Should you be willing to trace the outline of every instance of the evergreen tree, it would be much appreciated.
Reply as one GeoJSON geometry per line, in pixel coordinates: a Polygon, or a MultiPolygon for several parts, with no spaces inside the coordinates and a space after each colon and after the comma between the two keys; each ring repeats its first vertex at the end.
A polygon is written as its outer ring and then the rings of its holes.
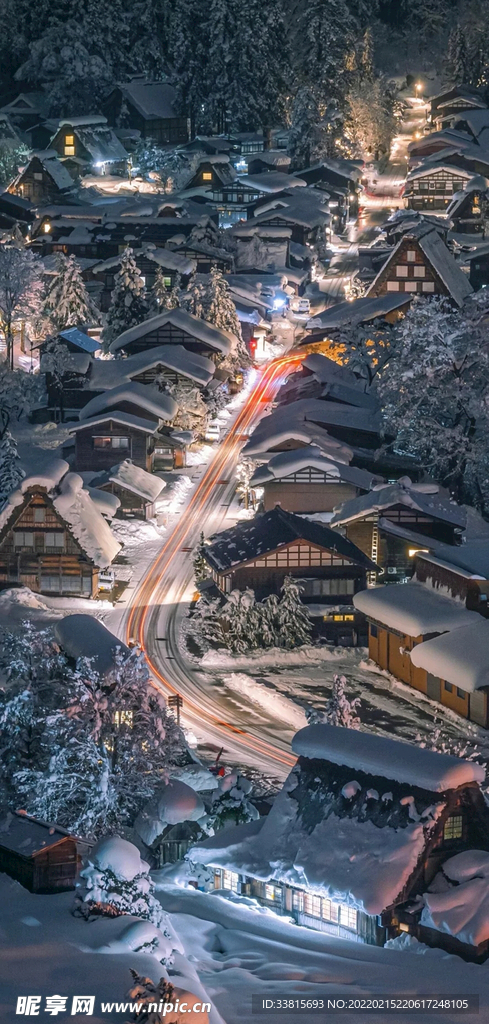
{"type": "Polygon", "coordinates": [[[201,280],[194,274],[190,279],[187,288],[182,296],[181,303],[182,307],[192,314],[204,320],[205,316],[205,291],[201,280]]]}
{"type": "Polygon", "coordinates": [[[149,866],[140,856],[139,850],[131,843],[117,836],[103,837],[92,849],[87,857],[87,862],[80,872],[80,877],[83,881],[85,890],[80,895],[88,911],[98,910],[110,916],[130,915],[150,922],[159,928],[164,916],[161,905],[154,895],[154,884],[149,873],[149,866]]]}
{"type": "Polygon", "coordinates": [[[205,540],[203,530],[200,535],[199,543],[195,549],[193,562],[194,572],[194,576],[196,584],[201,580],[206,578],[208,574],[208,566],[204,556],[205,546],[205,540]]]}
{"type": "Polygon", "coordinates": [[[13,324],[15,320],[32,318],[39,311],[41,303],[41,263],[32,250],[20,248],[15,244],[5,244],[0,247],[0,316],[1,326],[5,336],[7,348],[7,361],[13,370],[13,324]]]}
{"type": "Polygon", "coordinates": [[[291,158],[291,170],[301,170],[320,160],[331,153],[333,134],[333,126],[326,111],[322,114],[314,92],[309,87],[301,87],[296,94],[292,110],[288,146],[288,151],[291,158]]]}
{"type": "Polygon", "coordinates": [[[218,790],[215,792],[207,823],[214,831],[255,820],[260,816],[249,798],[252,791],[252,783],[237,772],[232,772],[219,780],[218,790]]]}
{"type": "Polygon", "coordinates": [[[22,468],[17,449],[16,443],[8,428],[4,433],[0,443],[0,509],[8,497],[19,485],[21,481],[25,476],[25,472],[22,468]]]}
{"type": "Polygon", "coordinates": [[[210,128],[208,100],[210,93],[208,86],[209,32],[208,9],[197,0],[175,0],[171,20],[171,46],[177,109],[190,118],[192,138],[200,130],[210,128]]]}
{"type": "Polygon", "coordinates": [[[309,614],[306,607],[302,604],[300,596],[302,587],[290,576],[286,576],[281,589],[282,596],[277,608],[277,640],[279,647],[292,648],[309,642],[312,630],[309,614]]]}
{"type": "Polygon", "coordinates": [[[471,76],[468,66],[467,44],[465,34],[459,23],[457,23],[452,30],[449,37],[447,50],[446,61],[447,72],[451,80],[457,84],[462,84],[470,80],[471,76]]]}
{"type": "Polygon", "coordinates": [[[90,298],[81,274],[81,269],[74,255],[66,256],[62,253],[56,253],[56,272],[48,286],[41,311],[41,315],[48,319],[55,330],[60,330],[69,327],[88,324],[99,324],[101,317],[100,312],[90,298]]]}
{"type": "Polygon", "coordinates": [[[233,334],[238,338],[241,336],[241,329],[234,302],[228,285],[221,271],[214,266],[210,272],[210,278],[205,297],[204,318],[210,323],[233,334]]]}
{"type": "Polygon", "coordinates": [[[309,709],[307,716],[309,724],[325,723],[335,726],[358,730],[360,726],[360,720],[355,712],[361,701],[357,698],[350,700],[346,696],[345,689],[347,682],[346,677],[335,674],[333,678],[333,684],[331,696],[327,702],[323,711],[318,712],[314,709],[309,709]]]}
{"type": "Polygon", "coordinates": [[[164,277],[164,272],[162,268],[158,267],[156,273],[154,283],[151,290],[150,311],[152,315],[160,313],[166,309],[171,310],[180,306],[179,286],[177,281],[173,288],[169,289],[165,284],[164,277]]]}
{"type": "Polygon", "coordinates": [[[106,323],[103,333],[104,346],[107,350],[113,341],[126,330],[143,322],[148,317],[148,305],[146,299],[144,282],[135,260],[133,250],[128,246],[123,252],[119,270],[115,277],[110,306],[106,316],[106,323]]]}

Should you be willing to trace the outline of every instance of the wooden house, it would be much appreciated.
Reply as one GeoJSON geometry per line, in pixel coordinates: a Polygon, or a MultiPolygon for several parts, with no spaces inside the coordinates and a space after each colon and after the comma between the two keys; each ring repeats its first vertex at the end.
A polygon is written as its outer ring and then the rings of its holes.
{"type": "Polygon", "coordinates": [[[390,292],[417,294],[428,296],[434,294],[447,296],[456,306],[461,306],[472,290],[468,277],[460,268],[437,232],[429,226],[421,224],[403,236],[384,264],[368,290],[367,297],[378,297],[390,292]]]}
{"type": "Polygon", "coordinates": [[[49,350],[49,344],[43,343],[40,347],[40,372],[44,373],[47,396],[47,408],[52,419],[63,422],[77,418],[79,410],[93,397],[89,390],[89,380],[92,364],[97,358],[101,350],[100,343],[75,326],[58,333],[57,340],[67,350],[61,365],[56,354],[52,355],[49,350]]]}
{"type": "Polygon", "coordinates": [[[475,248],[463,256],[461,260],[461,265],[469,269],[469,281],[475,292],[483,287],[487,287],[489,283],[489,242],[481,243],[477,244],[475,248]]]}
{"type": "MultiPolygon", "coordinates": [[[[334,333],[347,326],[375,324],[379,326],[384,322],[389,324],[394,323],[406,313],[411,301],[411,295],[400,293],[395,294],[390,288],[386,293],[378,296],[371,294],[355,300],[341,302],[311,317],[306,324],[306,330],[314,334],[307,334],[303,340],[304,346],[309,346],[312,336],[316,339],[334,337],[334,333]]],[[[391,248],[388,253],[393,253],[391,248]]]]}
{"type": "Polygon", "coordinates": [[[8,191],[15,193],[35,204],[46,204],[62,200],[74,187],[74,182],[66,167],[59,159],[57,154],[54,150],[50,150],[34,152],[25,166],[10,185],[8,191]]]}
{"type": "Polygon", "coordinates": [[[446,214],[447,220],[451,222],[453,231],[457,233],[466,234],[484,235],[488,218],[489,206],[489,181],[484,177],[476,176],[468,184],[464,190],[454,196],[452,201],[447,208],[446,214]]]}
{"type": "Polygon", "coordinates": [[[366,471],[328,458],[315,446],[309,445],[304,448],[275,455],[270,461],[257,469],[250,480],[250,487],[263,489],[262,505],[265,511],[269,511],[278,505],[287,511],[300,514],[308,514],[318,512],[332,512],[338,504],[354,498],[369,491],[378,478],[366,471]]]}
{"type": "Polygon", "coordinates": [[[480,109],[467,109],[461,112],[452,119],[451,127],[458,132],[463,132],[470,135],[476,144],[481,146],[485,146],[487,141],[487,131],[489,128],[489,110],[485,107],[480,109]]]}
{"type": "Polygon", "coordinates": [[[119,128],[129,128],[137,130],[142,138],[150,138],[160,145],[177,145],[187,143],[189,136],[189,122],[187,117],[178,112],[174,87],[168,83],[150,81],[142,75],[133,75],[128,82],[118,84],[110,93],[101,105],[110,125],[119,128]]]}
{"type": "Polygon", "coordinates": [[[98,572],[108,567],[119,552],[121,546],[112,533],[110,528],[83,485],[83,481],[77,474],[68,472],[68,464],[63,460],[56,459],[42,474],[28,476],[9,498],[0,513],[0,587],[25,586],[38,593],[94,597],[98,590],[98,572]]]}
{"type": "Polygon", "coordinates": [[[112,128],[108,126],[107,119],[101,115],[93,115],[88,117],[77,117],[60,121],[59,128],[51,142],[51,146],[66,165],[71,174],[76,177],[89,173],[100,174],[126,173],[128,154],[112,128]]]}
{"type": "Polygon", "coordinates": [[[455,934],[425,927],[422,911],[429,902],[427,894],[440,870],[459,853],[482,857],[489,848],[489,813],[480,788],[484,778],[484,766],[374,734],[322,724],[305,727],[293,738],[292,748],[298,759],[267,817],[219,833],[193,846],[187,855],[190,865],[204,864],[213,870],[208,890],[223,889],[254,898],[274,912],[291,916],[300,924],[351,941],[383,946],[387,940],[406,933],[469,959],[486,959],[489,950],[487,922],[482,945],[462,944],[455,934]]]}
{"type": "Polygon", "coordinates": [[[415,138],[408,146],[408,169],[410,170],[417,166],[427,158],[443,152],[447,153],[455,150],[459,151],[464,148],[472,145],[474,140],[470,134],[452,129],[445,129],[436,133],[436,131],[432,132],[419,138],[415,138]]]}
{"type": "Polygon", "coordinates": [[[164,390],[173,385],[191,390],[196,386],[201,390],[205,390],[213,380],[216,368],[212,360],[195,352],[190,351],[181,345],[165,344],[154,348],[144,349],[124,359],[92,361],[86,382],[90,399],[94,393],[99,393],[134,381],[143,385],[152,384],[164,390]]]}
{"type": "Polygon", "coordinates": [[[203,188],[214,192],[218,192],[226,185],[228,185],[236,179],[236,170],[230,162],[228,154],[216,154],[203,157],[185,185],[185,190],[203,188]]]}
{"type": "Polygon", "coordinates": [[[255,154],[250,154],[247,161],[247,167],[248,173],[252,175],[265,173],[269,171],[281,171],[288,174],[291,158],[284,149],[271,149],[255,154]]]}
{"type": "Polygon", "coordinates": [[[452,200],[454,194],[462,190],[474,175],[474,169],[463,169],[448,161],[444,163],[425,163],[410,171],[407,176],[404,191],[404,198],[409,209],[426,211],[435,210],[444,211],[452,200]]]}
{"type": "Polygon", "coordinates": [[[481,93],[473,87],[462,84],[463,85],[452,85],[448,86],[441,92],[431,98],[430,105],[429,119],[431,124],[435,125],[438,120],[450,116],[452,113],[462,117],[463,112],[473,110],[484,109],[486,105],[481,93]]]}
{"type": "Polygon", "coordinates": [[[417,552],[427,545],[428,541],[452,545],[461,544],[466,522],[466,514],[464,509],[440,494],[437,485],[399,483],[376,486],[368,493],[346,501],[336,512],[331,521],[332,527],[341,529],[344,534],[382,568],[387,582],[396,583],[403,582],[411,576],[417,552]]]}
{"type": "Polygon", "coordinates": [[[271,594],[279,594],[286,575],[300,579],[304,604],[320,606],[324,632],[333,639],[340,637],[348,642],[356,642],[362,619],[354,614],[352,603],[353,595],[364,587],[367,571],[375,572],[377,567],[360,549],[327,526],[290,513],[278,506],[211,538],[205,548],[204,556],[216,585],[223,595],[235,590],[253,589],[259,601],[271,594]]]}
{"type": "Polygon", "coordinates": [[[126,459],[122,462],[113,466],[105,472],[95,476],[91,481],[92,486],[116,495],[120,502],[117,514],[120,518],[133,517],[149,520],[155,516],[155,503],[166,485],[165,481],[136,465],[129,459],[126,459]]]}
{"type": "Polygon", "coordinates": [[[8,116],[11,121],[23,131],[29,130],[29,128],[48,116],[48,109],[49,103],[47,95],[43,90],[38,91],[24,92],[19,93],[16,97],[0,108],[0,113],[8,116]]]}
{"type": "Polygon", "coordinates": [[[32,893],[43,894],[57,893],[75,889],[75,881],[80,869],[82,860],[89,851],[92,845],[89,841],[75,836],[60,826],[39,820],[28,815],[23,810],[8,814],[2,825],[0,836],[0,870],[19,882],[32,893]]]}
{"type": "Polygon", "coordinates": [[[122,353],[130,355],[167,344],[174,346],[182,346],[190,352],[203,356],[218,362],[233,351],[237,342],[233,335],[179,308],[171,310],[167,310],[126,331],[113,341],[110,347],[111,354],[122,353]]]}
{"type": "MultiPolygon", "coordinates": [[[[168,248],[162,248],[151,245],[144,245],[134,250],[134,259],[143,279],[146,288],[149,292],[153,286],[158,269],[162,270],[165,287],[171,290],[179,280],[183,289],[186,287],[190,277],[197,269],[197,262],[186,257],[168,248]]],[[[89,280],[95,283],[97,290],[97,303],[102,312],[107,312],[110,306],[112,293],[115,283],[115,277],[119,270],[123,254],[119,253],[111,258],[97,263],[90,267],[89,280]]]]}
{"type": "Polygon", "coordinates": [[[325,244],[326,240],[326,232],[330,225],[330,215],[328,203],[323,194],[317,190],[302,188],[287,189],[288,194],[281,193],[265,202],[255,204],[255,213],[253,219],[249,218],[248,226],[259,225],[261,230],[266,227],[287,228],[291,229],[291,241],[302,246],[311,246],[325,244]]]}
{"type": "Polygon", "coordinates": [[[143,385],[132,381],[128,384],[122,384],[92,398],[80,411],[80,421],[69,429],[75,436],[75,465],[78,472],[105,470],[112,468],[117,455],[121,460],[129,458],[136,465],[149,472],[153,471],[155,459],[155,446],[161,427],[172,420],[176,414],[178,407],[172,397],[149,385],[143,385]]]}
{"type": "Polygon", "coordinates": [[[367,617],[369,628],[369,655],[371,659],[405,683],[424,693],[431,699],[486,728],[489,724],[487,696],[489,680],[481,665],[481,646],[486,647],[489,634],[489,623],[475,612],[467,610],[463,602],[443,593],[435,582],[436,574],[423,583],[417,576],[404,585],[375,587],[354,596],[354,606],[367,617]],[[436,672],[434,658],[413,650],[427,642],[432,642],[435,637],[441,642],[433,648],[439,659],[436,672]],[[451,638],[459,629],[465,631],[452,643],[451,638]],[[462,642],[471,637],[473,646],[461,646],[462,642]],[[452,670],[448,670],[448,660],[453,656],[452,670]],[[461,664],[466,658],[466,670],[461,664]]]}

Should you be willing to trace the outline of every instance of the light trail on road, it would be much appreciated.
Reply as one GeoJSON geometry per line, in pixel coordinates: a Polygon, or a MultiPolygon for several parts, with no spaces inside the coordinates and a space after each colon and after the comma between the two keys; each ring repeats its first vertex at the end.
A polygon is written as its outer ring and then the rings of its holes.
{"type": "MultiPolygon", "coordinates": [[[[201,530],[213,499],[219,500],[215,490],[223,486],[222,477],[227,465],[232,461],[236,462],[250,426],[259,418],[263,404],[273,399],[276,390],[285,372],[297,368],[302,360],[302,355],[292,353],[274,361],[263,372],[196,489],[180,521],[168,539],[134,595],[126,626],[126,639],[135,638],[145,654],[156,687],[166,696],[179,692],[148,650],[148,639],[150,623],[168,588],[167,576],[173,561],[195,528],[201,530]]],[[[203,725],[207,724],[224,742],[232,740],[234,747],[249,756],[254,754],[275,766],[291,767],[296,759],[285,750],[243,729],[237,729],[195,699],[185,697],[185,707],[203,725]]],[[[162,656],[159,662],[166,660],[162,656]]]]}

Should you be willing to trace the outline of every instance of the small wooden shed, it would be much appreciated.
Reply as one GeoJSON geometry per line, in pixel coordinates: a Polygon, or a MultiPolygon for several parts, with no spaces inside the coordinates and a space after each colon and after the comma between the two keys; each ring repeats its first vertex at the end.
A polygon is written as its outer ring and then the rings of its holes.
{"type": "Polygon", "coordinates": [[[89,841],[75,836],[59,826],[36,819],[28,815],[23,811],[18,811],[12,814],[8,814],[0,826],[0,870],[21,883],[25,888],[34,893],[48,894],[75,889],[75,881],[82,859],[92,846],[89,841]]]}

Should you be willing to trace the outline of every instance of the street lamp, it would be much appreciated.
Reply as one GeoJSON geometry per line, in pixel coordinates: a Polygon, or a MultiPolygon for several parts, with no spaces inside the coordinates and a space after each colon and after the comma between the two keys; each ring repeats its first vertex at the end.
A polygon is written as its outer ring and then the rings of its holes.
{"type": "Polygon", "coordinates": [[[417,98],[419,98],[419,95],[423,87],[422,83],[418,82],[419,83],[415,83],[415,89],[417,98]]]}

